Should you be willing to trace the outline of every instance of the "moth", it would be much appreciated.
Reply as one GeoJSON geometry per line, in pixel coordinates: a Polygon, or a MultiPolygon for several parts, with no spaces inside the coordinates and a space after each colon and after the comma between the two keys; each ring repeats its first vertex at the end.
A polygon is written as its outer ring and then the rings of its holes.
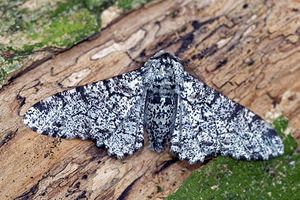
{"type": "Polygon", "coordinates": [[[266,160],[284,154],[283,143],[275,130],[258,116],[239,104],[229,99],[192,76],[184,70],[182,62],[173,54],[162,50],[156,54],[145,63],[143,67],[127,73],[104,80],[81,86],[49,96],[34,105],[24,115],[23,122],[35,132],[53,137],[70,139],[79,138],[83,140],[93,139],[98,147],[104,147],[110,156],[114,156],[120,159],[127,155],[131,155],[142,147],[144,143],[144,130],[148,134],[150,147],[160,153],[170,142],[169,151],[181,159],[193,164],[197,162],[203,162],[206,157],[219,155],[232,157],[236,159],[257,160],[266,160]]]}

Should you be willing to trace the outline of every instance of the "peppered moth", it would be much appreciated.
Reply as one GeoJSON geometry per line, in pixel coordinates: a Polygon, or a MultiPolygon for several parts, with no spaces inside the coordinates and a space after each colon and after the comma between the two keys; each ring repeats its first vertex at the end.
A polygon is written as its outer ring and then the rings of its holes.
{"type": "Polygon", "coordinates": [[[170,141],[170,151],[176,155],[182,160],[186,160],[191,164],[204,161],[205,157],[218,155],[229,156],[237,159],[256,160],[266,160],[283,154],[284,150],[283,144],[276,131],[259,117],[249,110],[224,96],[204,83],[196,79],[184,70],[180,60],[172,54],[161,50],[144,64],[142,68],[105,80],[96,82],[52,95],[38,102],[25,113],[23,120],[24,124],[36,132],[54,137],[72,139],[72,138],[91,139],[95,141],[97,146],[107,149],[108,154],[121,158],[127,155],[131,155],[142,147],[144,143],[144,130],[147,131],[151,148],[158,152],[162,151],[170,141]]]}

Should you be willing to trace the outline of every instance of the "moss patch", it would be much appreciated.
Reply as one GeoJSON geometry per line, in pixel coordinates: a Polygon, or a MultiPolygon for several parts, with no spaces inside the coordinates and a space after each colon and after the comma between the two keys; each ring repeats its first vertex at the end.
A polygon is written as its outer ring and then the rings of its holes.
{"type": "Polygon", "coordinates": [[[138,8],[139,7],[150,2],[151,1],[153,0],[117,0],[117,4],[119,8],[125,11],[127,11],[138,8]]]}
{"type": "Polygon", "coordinates": [[[118,5],[122,10],[127,11],[138,7],[150,1],[151,0],[129,0],[131,1],[118,0],[40,0],[37,4],[33,1],[16,0],[12,1],[4,0],[0,2],[0,55],[0,88],[9,73],[19,68],[27,57],[34,52],[42,49],[48,47],[63,49],[69,48],[75,44],[98,32],[101,26],[101,13],[110,6],[114,5],[118,5]]]}
{"type": "Polygon", "coordinates": [[[174,194],[170,195],[167,199],[223,199],[299,199],[300,195],[300,155],[294,152],[298,145],[290,134],[285,135],[284,131],[287,129],[288,122],[283,116],[274,121],[273,125],[283,140],[285,147],[285,153],[283,156],[266,161],[242,161],[220,156],[216,158],[209,164],[201,168],[192,174],[190,176],[174,194]]]}
{"type": "MultiPolygon", "coordinates": [[[[63,16],[59,17],[53,19],[50,24],[41,25],[43,31],[40,33],[35,32],[29,36],[33,40],[40,40],[40,43],[35,43],[30,50],[34,49],[35,47],[48,46],[52,46],[68,48],[77,43],[81,40],[84,39],[94,33],[98,30],[99,26],[94,15],[91,15],[87,9],[84,8],[67,16],[63,16]]],[[[26,49],[26,45],[24,45],[24,49],[26,49]]]]}

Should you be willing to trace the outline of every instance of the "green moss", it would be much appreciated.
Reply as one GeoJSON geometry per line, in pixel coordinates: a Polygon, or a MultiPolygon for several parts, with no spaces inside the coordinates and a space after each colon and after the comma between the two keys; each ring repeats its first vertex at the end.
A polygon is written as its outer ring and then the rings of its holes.
{"type": "Polygon", "coordinates": [[[0,21],[0,31],[1,37],[6,38],[9,42],[2,45],[11,46],[14,52],[23,53],[30,53],[45,47],[54,47],[67,48],[98,31],[101,25],[100,17],[103,10],[116,3],[124,10],[129,10],[133,8],[136,8],[150,1],[151,0],[62,0],[57,2],[57,3],[49,1],[47,5],[36,10],[30,11],[26,8],[21,8],[24,2],[25,1],[0,1],[0,14],[2,14],[0,21]]]}
{"type": "Polygon", "coordinates": [[[102,10],[114,4],[116,2],[113,0],[86,0],[84,1],[86,6],[89,10],[102,10]]]}
{"type": "Polygon", "coordinates": [[[42,1],[40,7],[34,10],[29,10],[23,5],[27,3],[23,0],[16,0],[12,1],[6,0],[2,0],[0,4],[0,63],[1,67],[0,72],[0,89],[4,80],[9,77],[9,73],[20,67],[28,55],[47,47],[51,47],[63,49],[68,48],[94,34],[100,30],[101,24],[101,12],[113,4],[118,4],[120,8],[127,11],[140,6],[151,0],[132,0],[128,1],[120,0],[70,0],[42,1]],[[9,52],[14,57],[1,56],[2,52],[9,52]]]}
{"type": "MultiPolygon", "coordinates": [[[[58,2],[54,5],[50,4],[50,0],[48,5],[34,11],[28,11],[26,8],[20,9],[17,3],[13,5],[7,4],[6,6],[10,5],[13,9],[7,11],[3,11],[3,18],[0,22],[5,25],[0,27],[0,32],[3,38],[5,36],[10,43],[4,44],[4,48],[11,48],[12,52],[18,55],[27,54],[45,47],[53,47],[68,48],[73,44],[98,31],[100,26],[96,19],[95,14],[89,12],[85,7],[83,1],[74,1],[69,0],[62,2],[58,2]]],[[[22,5],[21,2],[18,3],[22,5]]]]}
{"type": "Polygon", "coordinates": [[[285,147],[285,153],[283,156],[266,161],[242,161],[220,156],[216,158],[209,164],[201,168],[192,174],[190,176],[174,194],[170,195],[167,199],[223,199],[287,199],[291,200],[300,198],[300,155],[295,152],[297,144],[290,134],[286,135],[284,133],[287,127],[288,122],[283,116],[274,121],[273,125],[283,140],[285,147]]]}
{"type": "Polygon", "coordinates": [[[138,8],[139,7],[152,1],[153,0],[117,0],[117,4],[119,8],[125,11],[127,11],[138,8]]]}
{"type": "Polygon", "coordinates": [[[84,6],[83,2],[79,1],[69,1],[65,3],[58,2],[56,10],[46,12],[46,16],[38,21],[33,21],[27,24],[27,30],[22,34],[27,35],[28,41],[33,41],[23,45],[23,48],[20,48],[25,52],[32,52],[44,47],[51,47],[68,48],[82,40],[98,31],[100,26],[96,19],[96,15],[92,13],[86,8],[84,6]]]}
{"type": "Polygon", "coordinates": [[[14,71],[19,68],[19,67],[21,64],[21,62],[19,58],[13,59],[4,60],[2,56],[0,56],[0,88],[2,84],[4,84],[5,81],[9,73],[14,71]]]}
{"type": "Polygon", "coordinates": [[[1,82],[6,78],[7,74],[7,73],[1,66],[0,71],[0,82],[1,82]]]}
{"type": "Polygon", "coordinates": [[[173,10],[170,15],[171,15],[172,18],[174,18],[178,15],[179,11],[177,10],[173,10]]]}
{"type": "Polygon", "coordinates": [[[162,188],[159,186],[157,186],[157,193],[158,193],[162,192],[162,188]]]}
{"type": "Polygon", "coordinates": [[[118,7],[122,9],[123,10],[127,11],[131,9],[132,7],[132,1],[134,0],[118,0],[118,7]]]}
{"type": "MultiPolygon", "coordinates": [[[[40,47],[43,43],[43,45],[52,46],[64,47],[68,48],[94,33],[97,31],[99,27],[97,23],[95,15],[91,15],[87,9],[82,9],[68,16],[57,17],[52,20],[50,25],[46,24],[43,28],[44,32],[40,36],[42,39],[41,44],[37,43],[40,47]]],[[[36,38],[36,34],[32,34],[32,39],[36,38]]]]}
{"type": "Polygon", "coordinates": [[[296,142],[291,134],[285,134],[285,131],[288,126],[288,122],[286,118],[283,115],[273,122],[273,124],[274,128],[276,129],[281,138],[283,138],[284,143],[285,155],[289,155],[293,153],[297,147],[297,142],[296,142]]]}

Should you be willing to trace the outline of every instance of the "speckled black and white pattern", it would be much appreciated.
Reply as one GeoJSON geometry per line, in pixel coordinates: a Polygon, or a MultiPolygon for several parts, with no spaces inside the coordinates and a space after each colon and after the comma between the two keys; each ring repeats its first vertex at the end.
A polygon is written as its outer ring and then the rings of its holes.
{"type": "Polygon", "coordinates": [[[113,155],[118,158],[122,158],[126,155],[131,155],[143,146],[144,138],[144,130],[143,125],[145,97],[142,82],[141,70],[140,69],[106,80],[97,82],[58,93],[43,100],[37,103],[27,111],[23,119],[24,124],[39,133],[55,137],[71,139],[73,138],[90,139],[95,140],[98,147],[104,146],[107,150],[109,155],[113,155]]]}
{"type": "Polygon", "coordinates": [[[282,142],[274,129],[252,112],[222,95],[185,72],[178,58],[170,53],[160,51],[154,56],[140,69],[109,79],[82,86],[50,96],[37,103],[27,111],[23,119],[24,124],[39,133],[55,137],[71,139],[72,138],[91,139],[96,141],[97,146],[107,148],[108,154],[121,158],[127,155],[131,155],[143,146],[144,140],[144,128],[147,131],[151,148],[158,152],[162,151],[170,141],[170,151],[176,155],[182,160],[186,160],[191,164],[204,161],[205,157],[218,155],[231,156],[236,159],[263,160],[282,155],[284,151],[282,142]]]}

